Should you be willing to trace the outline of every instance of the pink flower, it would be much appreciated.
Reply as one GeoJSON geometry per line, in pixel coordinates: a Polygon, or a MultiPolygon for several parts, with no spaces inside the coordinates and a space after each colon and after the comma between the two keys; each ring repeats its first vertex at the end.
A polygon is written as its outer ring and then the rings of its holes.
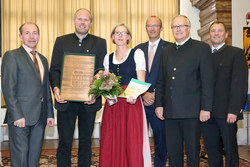
{"type": "Polygon", "coordinates": [[[104,78],[109,78],[109,72],[107,71],[102,71],[101,73],[100,71],[101,77],[101,78],[106,79],[104,78]]]}
{"type": "Polygon", "coordinates": [[[101,77],[99,73],[98,73],[93,77],[96,79],[100,79],[101,77]]]}

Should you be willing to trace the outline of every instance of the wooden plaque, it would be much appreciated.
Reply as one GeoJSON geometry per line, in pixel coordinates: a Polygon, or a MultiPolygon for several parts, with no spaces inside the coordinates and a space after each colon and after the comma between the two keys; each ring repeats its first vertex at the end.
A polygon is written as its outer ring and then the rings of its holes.
{"type": "Polygon", "coordinates": [[[88,92],[89,92],[91,80],[93,79],[95,63],[95,55],[89,54],[81,54],[69,53],[65,53],[64,56],[63,66],[61,80],[61,84],[60,93],[61,99],[63,99],[67,101],[89,101],[88,92]]]}

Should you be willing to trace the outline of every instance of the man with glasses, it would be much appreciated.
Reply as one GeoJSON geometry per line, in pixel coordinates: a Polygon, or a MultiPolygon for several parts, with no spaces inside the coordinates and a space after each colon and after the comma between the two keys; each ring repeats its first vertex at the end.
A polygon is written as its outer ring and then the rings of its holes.
{"type": "Polygon", "coordinates": [[[153,131],[155,151],[154,164],[155,167],[165,167],[167,158],[167,151],[165,141],[165,131],[164,122],[156,117],[155,112],[155,87],[157,79],[158,72],[160,61],[160,56],[163,48],[171,45],[171,43],[163,40],[160,38],[160,34],[163,29],[162,22],[160,18],[156,16],[150,16],[146,22],[146,31],[148,35],[149,41],[138,45],[135,49],[139,48],[143,51],[145,55],[146,65],[146,82],[150,83],[152,84],[148,91],[143,94],[143,103],[145,108],[147,121],[151,126],[153,131]]]}
{"type": "Polygon", "coordinates": [[[72,53],[76,53],[95,54],[96,57],[95,62],[95,69],[103,68],[102,62],[107,52],[106,49],[106,40],[90,34],[88,33],[89,29],[92,24],[92,16],[89,10],[82,8],[75,12],[73,20],[75,28],[75,32],[73,33],[58,37],[55,42],[52,57],[50,71],[50,80],[51,86],[53,90],[55,98],[55,106],[57,110],[57,124],[59,136],[59,145],[57,151],[57,167],[67,167],[71,166],[71,151],[76,120],[78,119],[79,142],[78,161],[78,167],[91,167],[91,138],[94,127],[95,116],[97,111],[101,109],[101,98],[99,98],[90,102],[67,102],[61,99],[59,92],[63,60],[63,56],[65,52],[72,53]]]}
{"type": "Polygon", "coordinates": [[[162,53],[156,87],[156,109],[155,111],[158,118],[165,121],[166,142],[169,158],[169,165],[179,167],[184,166],[183,149],[183,142],[185,145],[185,152],[187,156],[187,166],[194,167],[199,167],[200,134],[200,121],[207,121],[210,117],[210,112],[212,109],[213,85],[213,74],[211,52],[209,45],[202,42],[191,39],[190,34],[191,23],[187,17],[182,15],[180,15],[173,18],[171,25],[173,35],[176,41],[174,45],[164,48],[162,53]]]}

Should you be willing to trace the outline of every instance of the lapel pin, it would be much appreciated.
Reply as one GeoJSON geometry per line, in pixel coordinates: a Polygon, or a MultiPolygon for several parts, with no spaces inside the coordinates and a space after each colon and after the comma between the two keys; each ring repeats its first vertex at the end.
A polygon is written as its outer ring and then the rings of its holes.
{"type": "Polygon", "coordinates": [[[85,50],[88,52],[89,52],[89,50],[85,50]]]}

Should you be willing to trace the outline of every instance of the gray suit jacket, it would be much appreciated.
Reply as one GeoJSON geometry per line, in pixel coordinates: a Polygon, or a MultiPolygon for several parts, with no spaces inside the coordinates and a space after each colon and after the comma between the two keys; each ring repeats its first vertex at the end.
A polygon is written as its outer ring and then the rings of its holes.
{"type": "Polygon", "coordinates": [[[28,54],[22,46],[20,48],[13,50],[5,52],[2,62],[2,89],[7,109],[4,123],[13,124],[13,122],[23,117],[25,118],[25,123],[28,127],[37,123],[41,114],[46,125],[47,118],[54,118],[53,108],[50,90],[49,84],[49,80],[48,63],[46,58],[40,54],[39,55],[41,60],[44,67],[44,71],[43,82],[41,83],[40,79],[34,64],[32,60],[28,54]]]}

